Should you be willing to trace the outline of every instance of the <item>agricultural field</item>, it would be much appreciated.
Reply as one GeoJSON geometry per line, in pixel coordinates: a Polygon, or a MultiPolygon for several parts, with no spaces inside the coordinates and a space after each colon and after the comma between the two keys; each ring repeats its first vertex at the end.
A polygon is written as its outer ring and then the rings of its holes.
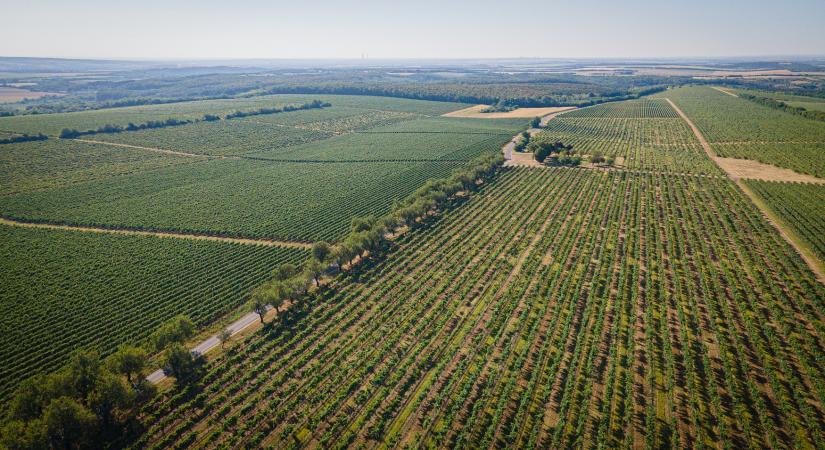
{"type": "Polygon", "coordinates": [[[734,184],[722,178],[611,171],[512,168],[429,227],[403,235],[386,258],[351,275],[342,275],[312,298],[298,321],[283,323],[241,342],[208,363],[204,377],[145,406],[141,417],[148,430],[133,446],[150,448],[429,447],[567,448],[598,443],[606,447],[822,447],[825,415],[825,369],[822,365],[825,288],[734,184]]]}
{"type": "Polygon", "coordinates": [[[825,123],[807,119],[722,93],[708,87],[684,87],[653,95],[670,98],[693,121],[718,155],[724,157],[752,159],[825,179],[825,161],[822,157],[825,152],[825,123]]]}
{"type": "Polygon", "coordinates": [[[352,217],[387,212],[395,200],[405,197],[428,179],[445,177],[462,162],[292,163],[245,160],[213,160],[171,167],[30,193],[0,197],[0,211],[7,217],[31,221],[137,229],[204,233],[217,235],[303,241],[336,240],[347,231],[352,217]]]}
{"type": "Polygon", "coordinates": [[[0,287],[0,313],[4,318],[0,340],[0,398],[5,398],[18,381],[34,374],[46,372],[61,366],[72,351],[78,348],[94,348],[106,355],[122,342],[139,343],[163,321],[178,314],[187,314],[199,325],[205,325],[235,309],[245,301],[250,289],[266,278],[272,269],[285,262],[300,263],[308,252],[301,249],[153,237],[37,229],[0,225],[0,272],[4,274],[0,287]]]}
{"type": "Polygon", "coordinates": [[[665,171],[677,173],[721,174],[720,170],[704,152],[688,126],[664,100],[650,100],[646,99],[604,104],[563,113],[549,122],[546,128],[536,136],[536,140],[553,142],[558,141],[573,145],[575,151],[587,155],[597,151],[605,155],[620,156],[624,158],[624,167],[631,169],[665,171]]]}
{"type": "Polygon", "coordinates": [[[754,180],[745,180],[746,184],[761,197],[776,214],[794,230],[797,235],[801,237],[821,261],[825,261],[825,186],[821,185],[798,183],[783,183],[754,180]]]}
{"type": "MultiPolygon", "coordinates": [[[[450,103],[377,97],[342,96],[334,95],[296,95],[285,94],[279,95],[172,103],[52,114],[25,115],[9,117],[0,117],[0,130],[31,134],[42,133],[49,135],[58,135],[63,128],[83,130],[94,129],[107,124],[126,126],[129,122],[142,123],[152,120],[164,120],[171,118],[182,120],[200,119],[206,114],[222,115],[236,111],[252,110],[260,108],[274,108],[305,103],[318,99],[338,107],[358,108],[364,110],[381,111],[386,110],[398,113],[410,113],[435,116],[469,105],[458,103],[450,103]]],[[[293,115],[289,113],[269,116],[256,116],[254,121],[260,121],[267,117],[277,117],[293,115]]]]}
{"type": "Polygon", "coordinates": [[[12,144],[0,145],[0,196],[67,186],[86,181],[99,180],[161,168],[196,162],[196,159],[126,148],[118,148],[102,145],[71,141],[46,140],[12,144]]]}

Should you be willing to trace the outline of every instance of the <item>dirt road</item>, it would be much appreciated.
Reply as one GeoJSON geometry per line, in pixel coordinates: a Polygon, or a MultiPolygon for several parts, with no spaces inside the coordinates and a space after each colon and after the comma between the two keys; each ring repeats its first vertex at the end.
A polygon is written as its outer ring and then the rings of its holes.
{"type": "Polygon", "coordinates": [[[0,225],[23,227],[87,232],[141,236],[152,236],[164,238],[174,238],[179,239],[202,240],[250,245],[278,246],[283,247],[310,249],[312,244],[303,242],[270,240],[266,239],[238,238],[207,235],[182,233],[167,231],[146,231],[123,229],[98,228],[94,227],[65,225],[44,223],[38,223],[22,221],[0,217],[0,225]]]}
{"type": "Polygon", "coordinates": [[[780,219],[774,213],[757,195],[742,182],[740,177],[734,172],[729,172],[725,165],[720,164],[720,160],[728,159],[730,158],[719,158],[712,149],[709,144],[695,125],[673,101],[666,97],[667,101],[676,112],[689,126],[707,154],[740,188],[761,211],[766,218],[777,230],[782,238],[793,247],[809,267],[820,282],[825,284],[825,264],[796,236],[795,232],[780,219]]]}

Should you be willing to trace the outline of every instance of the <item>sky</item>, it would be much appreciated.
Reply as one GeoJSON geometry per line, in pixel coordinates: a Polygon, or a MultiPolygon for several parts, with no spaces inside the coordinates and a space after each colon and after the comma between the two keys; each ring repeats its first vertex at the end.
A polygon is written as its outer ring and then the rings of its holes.
{"type": "Polygon", "coordinates": [[[561,58],[624,57],[636,58],[807,55],[825,55],[825,0],[659,0],[551,0],[539,1],[443,0],[389,1],[269,0],[128,0],[0,0],[0,10],[4,16],[0,30],[0,56],[148,59],[346,58],[485,58],[530,57],[561,58]]]}

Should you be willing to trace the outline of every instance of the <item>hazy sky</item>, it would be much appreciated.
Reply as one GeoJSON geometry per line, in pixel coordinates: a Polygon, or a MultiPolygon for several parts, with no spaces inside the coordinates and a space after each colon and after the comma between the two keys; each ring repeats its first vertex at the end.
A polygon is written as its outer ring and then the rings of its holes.
{"type": "Polygon", "coordinates": [[[825,54],[825,0],[650,0],[448,1],[360,1],[294,0],[290,1],[202,0],[0,0],[3,17],[0,29],[0,56],[25,56],[119,58],[360,58],[363,53],[372,58],[586,57],[733,56],[825,54]]]}

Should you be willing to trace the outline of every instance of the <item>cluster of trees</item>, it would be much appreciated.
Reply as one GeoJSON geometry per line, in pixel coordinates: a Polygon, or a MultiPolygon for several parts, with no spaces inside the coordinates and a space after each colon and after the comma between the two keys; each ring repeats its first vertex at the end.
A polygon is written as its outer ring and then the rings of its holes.
{"type": "Polygon", "coordinates": [[[155,386],[144,378],[150,352],[162,352],[161,360],[166,374],[176,377],[178,381],[189,380],[199,367],[200,359],[182,346],[194,333],[194,324],[185,316],[178,316],[160,326],[150,337],[146,348],[122,344],[116,352],[104,359],[96,351],[80,351],[74,354],[67,365],[54,373],[33,376],[20,384],[8,403],[0,436],[0,448],[19,449],[64,448],[102,448],[116,445],[137,426],[135,418],[139,407],[156,394],[155,386]]]}
{"type": "Polygon", "coordinates": [[[36,134],[38,135],[33,135],[25,134],[8,138],[0,139],[0,145],[5,144],[19,143],[23,142],[47,140],[49,137],[41,133],[36,134]]]}
{"type": "Polygon", "coordinates": [[[594,150],[590,156],[590,162],[594,164],[601,164],[611,166],[615,163],[615,159],[614,155],[604,156],[602,152],[598,150],[594,150]]]}
{"type": "Polygon", "coordinates": [[[261,115],[275,114],[279,113],[310,109],[316,109],[333,106],[330,103],[315,99],[311,102],[305,103],[302,105],[295,106],[291,105],[287,105],[282,108],[261,108],[256,110],[246,111],[236,111],[225,116],[225,119],[241,118],[250,116],[261,115]]]}
{"type": "Polygon", "coordinates": [[[580,157],[576,156],[572,145],[558,141],[554,142],[533,142],[528,146],[527,150],[534,155],[535,160],[541,163],[554,163],[562,165],[578,165],[581,161],[580,157]],[[573,164],[574,158],[578,158],[578,161],[573,164]]]}
{"type": "Polygon", "coordinates": [[[825,121],[825,111],[809,110],[803,107],[795,106],[790,105],[780,100],[743,93],[738,95],[739,96],[762,105],[781,110],[785,112],[801,116],[812,120],[825,121]]]}
{"type": "Polygon", "coordinates": [[[137,407],[154,394],[154,386],[141,377],[133,380],[132,376],[141,371],[146,361],[146,352],[136,347],[123,347],[104,362],[96,352],[77,352],[65,368],[55,373],[35,376],[21,383],[8,405],[6,420],[3,426],[0,446],[12,449],[64,448],[87,448],[102,447],[123,437],[133,422],[137,407]]]}
{"type": "Polygon", "coordinates": [[[525,151],[525,150],[530,143],[531,136],[528,131],[523,131],[521,134],[521,139],[516,143],[514,147],[515,151],[521,152],[525,151]]]}
{"type": "Polygon", "coordinates": [[[193,120],[183,120],[172,118],[161,121],[152,120],[141,124],[128,123],[126,127],[118,125],[107,124],[94,130],[81,131],[74,129],[64,128],[58,137],[65,139],[71,139],[86,135],[119,133],[126,131],[135,131],[147,129],[153,129],[184,125],[193,123],[193,120]]]}

